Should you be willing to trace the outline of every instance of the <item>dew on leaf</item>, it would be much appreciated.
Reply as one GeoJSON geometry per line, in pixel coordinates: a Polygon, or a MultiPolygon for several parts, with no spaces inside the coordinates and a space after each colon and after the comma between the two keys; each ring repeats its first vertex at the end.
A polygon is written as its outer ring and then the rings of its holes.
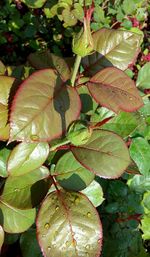
{"type": "Polygon", "coordinates": [[[30,139],[33,141],[37,141],[39,138],[39,136],[35,134],[34,134],[30,136],[30,139]]]}
{"type": "Polygon", "coordinates": [[[88,244],[84,247],[88,250],[90,249],[90,245],[88,244]]]}
{"type": "Polygon", "coordinates": [[[57,211],[59,210],[59,206],[57,205],[55,208],[56,212],[57,211]]]}
{"type": "Polygon", "coordinates": [[[80,198],[78,197],[76,197],[74,201],[74,202],[77,206],[80,202],[80,198]]]}
{"type": "Polygon", "coordinates": [[[91,217],[91,213],[89,211],[87,214],[88,219],[89,218],[91,217]]]}
{"type": "Polygon", "coordinates": [[[49,229],[50,226],[49,223],[47,223],[44,225],[45,229],[49,229]]]}
{"type": "Polygon", "coordinates": [[[48,246],[47,250],[48,249],[49,252],[51,250],[51,246],[48,246]]]}
{"type": "Polygon", "coordinates": [[[21,190],[17,188],[14,189],[15,192],[19,192],[21,190]]]}

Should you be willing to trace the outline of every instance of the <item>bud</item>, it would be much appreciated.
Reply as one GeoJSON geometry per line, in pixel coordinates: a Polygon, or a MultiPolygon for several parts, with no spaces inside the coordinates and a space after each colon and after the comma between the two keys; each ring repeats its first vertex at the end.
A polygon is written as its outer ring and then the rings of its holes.
{"type": "Polygon", "coordinates": [[[82,28],[80,32],[74,36],[73,41],[73,45],[72,49],[74,53],[82,57],[83,57],[89,54],[93,49],[93,39],[91,33],[90,25],[90,21],[86,18],[84,18],[84,28],[82,28]]]}
{"type": "Polygon", "coordinates": [[[76,121],[70,125],[67,135],[67,137],[73,145],[77,146],[85,144],[89,139],[90,138],[92,133],[92,129],[87,126],[85,122],[81,121],[76,121]]]}

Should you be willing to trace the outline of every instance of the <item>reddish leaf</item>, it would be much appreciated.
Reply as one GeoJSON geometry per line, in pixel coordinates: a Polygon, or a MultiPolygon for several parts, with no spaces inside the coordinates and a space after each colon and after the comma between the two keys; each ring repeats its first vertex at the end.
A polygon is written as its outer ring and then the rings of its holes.
{"type": "Polygon", "coordinates": [[[96,74],[91,78],[88,84],[88,87],[91,94],[94,98],[99,104],[108,108],[116,112],[117,113],[122,110],[124,111],[131,112],[136,110],[142,106],[143,104],[142,98],[139,95],[138,91],[135,86],[134,82],[122,71],[114,67],[107,67],[96,74]]]}
{"type": "Polygon", "coordinates": [[[62,80],[59,74],[55,71],[51,69],[45,69],[36,72],[23,82],[18,91],[13,101],[11,110],[10,119],[11,132],[10,133],[10,142],[15,140],[28,142],[39,141],[50,141],[62,135],[66,130],[68,126],[72,121],[77,119],[79,115],[81,107],[80,99],[76,89],[66,85],[62,80]]]}

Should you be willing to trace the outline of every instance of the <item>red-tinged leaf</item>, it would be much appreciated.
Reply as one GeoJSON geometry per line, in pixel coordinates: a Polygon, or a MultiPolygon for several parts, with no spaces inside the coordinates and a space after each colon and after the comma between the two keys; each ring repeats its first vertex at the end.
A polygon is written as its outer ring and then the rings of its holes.
{"type": "Polygon", "coordinates": [[[94,53],[94,54],[84,58],[83,61],[83,65],[86,71],[87,71],[92,75],[93,75],[99,70],[105,67],[110,66],[114,66],[122,70],[126,70],[130,63],[136,62],[135,61],[139,52],[140,46],[142,39],[142,35],[137,34],[130,31],[121,30],[117,30],[104,28],[93,33],[94,50],[98,52],[100,54],[94,53]]]}
{"type": "Polygon", "coordinates": [[[66,85],[62,80],[59,74],[55,71],[51,69],[46,69],[35,72],[29,78],[24,81],[20,87],[13,101],[11,110],[10,119],[10,124],[11,128],[10,135],[10,142],[15,140],[28,142],[39,141],[50,141],[61,136],[66,130],[68,126],[72,121],[77,119],[79,115],[81,107],[80,99],[76,89],[66,85]]]}
{"type": "Polygon", "coordinates": [[[40,208],[36,224],[37,224],[37,235],[40,246],[43,253],[45,257],[59,257],[57,256],[66,257],[77,257],[81,256],[96,257],[100,256],[101,249],[102,243],[102,228],[100,220],[98,214],[96,210],[87,197],[80,193],[72,192],[71,193],[67,192],[55,191],[48,195],[47,197],[43,202],[40,208]]]}
{"type": "Polygon", "coordinates": [[[62,58],[53,54],[48,51],[41,51],[43,52],[38,52],[30,54],[28,58],[29,61],[32,66],[37,69],[53,68],[57,70],[57,71],[61,76],[64,81],[68,80],[70,78],[71,74],[70,69],[66,61],[62,58]]]}
{"type": "Polygon", "coordinates": [[[71,148],[72,151],[77,160],[87,169],[99,176],[105,178],[117,178],[122,175],[130,163],[130,159],[128,149],[125,143],[122,139],[122,138],[112,132],[107,131],[103,130],[94,130],[91,137],[88,142],[84,145],[77,147],[72,145],[71,148]]]}
{"type": "Polygon", "coordinates": [[[92,77],[88,83],[88,88],[91,94],[94,98],[99,104],[108,108],[112,110],[117,113],[122,110],[124,111],[131,112],[136,110],[142,106],[143,102],[133,81],[122,71],[114,67],[107,67],[96,74],[92,77]]]}
{"type": "Polygon", "coordinates": [[[8,100],[10,92],[10,90],[13,84],[15,79],[11,77],[5,76],[0,76],[0,140],[8,140],[9,136],[9,124],[7,124],[8,118],[8,100]]]}

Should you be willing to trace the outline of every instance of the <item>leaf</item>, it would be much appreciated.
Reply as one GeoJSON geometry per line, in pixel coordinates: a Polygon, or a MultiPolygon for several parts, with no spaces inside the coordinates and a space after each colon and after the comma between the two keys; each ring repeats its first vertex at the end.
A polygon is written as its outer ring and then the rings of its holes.
{"type": "Polygon", "coordinates": [[[22,256],[23,257],[42,257],[42,254],[39,247],[36,237],[36,230],[34,229],[29,229],[29,230],[22,234],[20,238],[20,245],[22,256]]]}
{"type": "Polygon", "coordinates": [[[120,112],[117,116],[111,119],[108,123],[105,124],[100,128],[112,131],[124,138],[127,137],[132,134],[132,133],[135,129],[141,125],[141,123],[143,120],[139,113],[137,112],[132,113],[120,112]]]}
{"type": "Polygon", "coordinates": [[[7,161],[11,151],[9,150],[10,149],[4,148],[0,150],[0,176],[2,177],[6,177],[8,176],[6,164],[7,164],[7,161]]]}
{"type": "Polygon", "coordinates": [[[142,219],[141,220],[141,224],[140,228],[141,228],[143,233],[142,238],[145,240],[150,240],[150,191],[146,192],[145,192],[142,202],[142,204],[144,208],[144,215],[142,219]]]}
{"type": "Polygon", "coordinates": [[[36,210],[34,209],[22,210],[14,207],[8,204],[0,199],[0,222],[3,226],[5,232],[10,233],[19,233],[23,232],[29,228],[34,222],[36,213],[36,210]]]}
{"type": "Polygon", "coordinates": [[[139,52],[140,48],[141,41],[143,37],[141,35],[128,31],[103,28],[93,33],[94,49],[97,52],[90,55],[86,57],[82,60],[82,63],[85,69],[85,74],[88,74],[93,75],[97,72],[106,67],[110,66],[114,66],[122,70],[126,70],[131,63],[135,62],[137,56],[139,52]]]}
{"type": "Polygon", "coordinates": [[[83,256],[87,256],[91,257],[95,256],[99,256],[101,250],[102,240],[102,229],[98,214],[93,206],[84,195],[74,192],[71,193],[67,192],[56,191],[47,196],[47,197],[43,202],[39,211],[37,221],[37,237],[42,251],[45,257],[57,257],[60,255],[63,257],[68,256],[72,257],[83,256]]]}
{"type": "Polygon", "coordinates": [[[7,169],[10,176],[20,176],[38,168],[39,167],[44,163],[48,156],[49,152],[49,145],[46,143],[20,143],[13,149],[9,157],[7,165],[7,169]]]}
{"type": "Polygon", "coordinates": [[[49,68],[56,69],[58,73],[62,76],[63,80],[67,80],[70,78],[71,74],[70,69],[66,61],[60,57],[55,55],[51,53],[47,50],[47,51],[38,52],[34,53],[31,53],[28,58],[29,63],[35,68],[38,69],[44,69],[49,68]]]}
{"type": "Polygon", "coordinates": [[[1,225],[0,226],[0,252],[1,254],[1,249],[3,245],[4,241],[4,231],[1,225]]]}
{"type": "Polygon", "coordinates": [[[137,165],[141,174],[146,175],[148,175],[150,170],[150,164],[149,166],[150,156],[150,146],[148,142],[143,138],[139,137],[140,138],[136,138],[132,139],[132,142],[130,146],[130,155],[131,157],[137,165]]]}
{"type": "Polygon", "coordinates": [[[87,169],[93,172],[99,176],[105,178],[116,178],[122,175],[125,170],[129,164],[130,163],[130,159],[127,147],[123,140],[117,135],[111,132],[103,130],[94,130],[91,137],[88,142],[84,145],[78,147],[72,146],[71,145],[71,150],[78,161],[87,169]]]}
{"type": "Polygon", "coordinates": [[[12,104],[12,108],[10,116],[10,124],[11,128],[9,141],[19,140],[28,142],[39,141],[50,141],[61,136],[66,130],[68,126],[72,121],[77,119],[79,115],[81,107],[80,100],[75,88],[70,87],[65,85],[56,71],[49,69],[45,69],[36,72],[32,74],[29,78],[24,81],[20,87],[14,99],[12,104]]]}
{"type": "Polygon", "coordinates": [[[117,113],[122,110],[124,111],[131,112],[136,110],[142,106],[143,104],[142,98],[140,97],[138,92],[135,86],[133,81],[122,71],[116,68],[112,67],[108,67],[99,72],[92,77],[88,83],[88,88],[91,94],[94,98],[99,104],[108,108],[112,110],[117,113]]]}
{"type": "Polygon", "coordinates": [[[0,75],[4,75],[6,70],[6,68],[0,59],[0,75]]]}
{"type": "Polygon", "coordinates": [[[9,137],[9,125],[7,124],[8,118],[8,97],[9,99],[10,90],[13,84],[15,79],[11,77],[5,76],[0,76],[0,140],[4,140],[4,141],[8,139],[9,137]]]}
{"type": "Polygon", "coordinates": [[[60,185],[64,188],[70,190],[76,191],[80,191],[84,189],[86,187],[93,181],[95,176],[90,171],[86,169],[77,161],[72,153],[73,152],[68,152],[62,156],[57,163],[55,167],[55,170],[53,174],[60,185]]]}
{"type": "Polygon", "coordinates": [[[150,87],[150,62],[147,63],[139,70],[137,79],[136,83],[137,87],[139,87],[141,89],[149,89],[150,87]]]}
{"type": "Polygon", "coordinates": [[[143,193],[147,191],[150,191],[150,176],[139,175],[135,175],[132,179],[128,180],[128,184],[130,188],[138,193],[143,193]]]}
{"type": "Polygon", "coordinates": [[[93,180],[89,186],[88,186],[83,190],[82,191],[83,195],[84,193],[96,208],[97,207],[102,204],[102,203],[105,199],[103,197],[103,192],[102,188],[98,182],[94,180],[93,180]]]}
{"type": "Polygon", "coordinates": [[[46,179],[49,175],[49,170],[45,167],[43,166],[39,168],[21,176],[13,177],[12,176],[8,177],[5,183],[3,191],[1,197],[1,199],[9,204],[14,207],[22,209],[30,209],[38,205],[47,193],[49,186],[49,184],[46,179]]]}
{"type": "Polygon", "coordinates": [[[21,0],[21,2],[25,3],[28,7],[33,8],[41,8],[44,4],[46,1],[47,0],[21,0]]]}

